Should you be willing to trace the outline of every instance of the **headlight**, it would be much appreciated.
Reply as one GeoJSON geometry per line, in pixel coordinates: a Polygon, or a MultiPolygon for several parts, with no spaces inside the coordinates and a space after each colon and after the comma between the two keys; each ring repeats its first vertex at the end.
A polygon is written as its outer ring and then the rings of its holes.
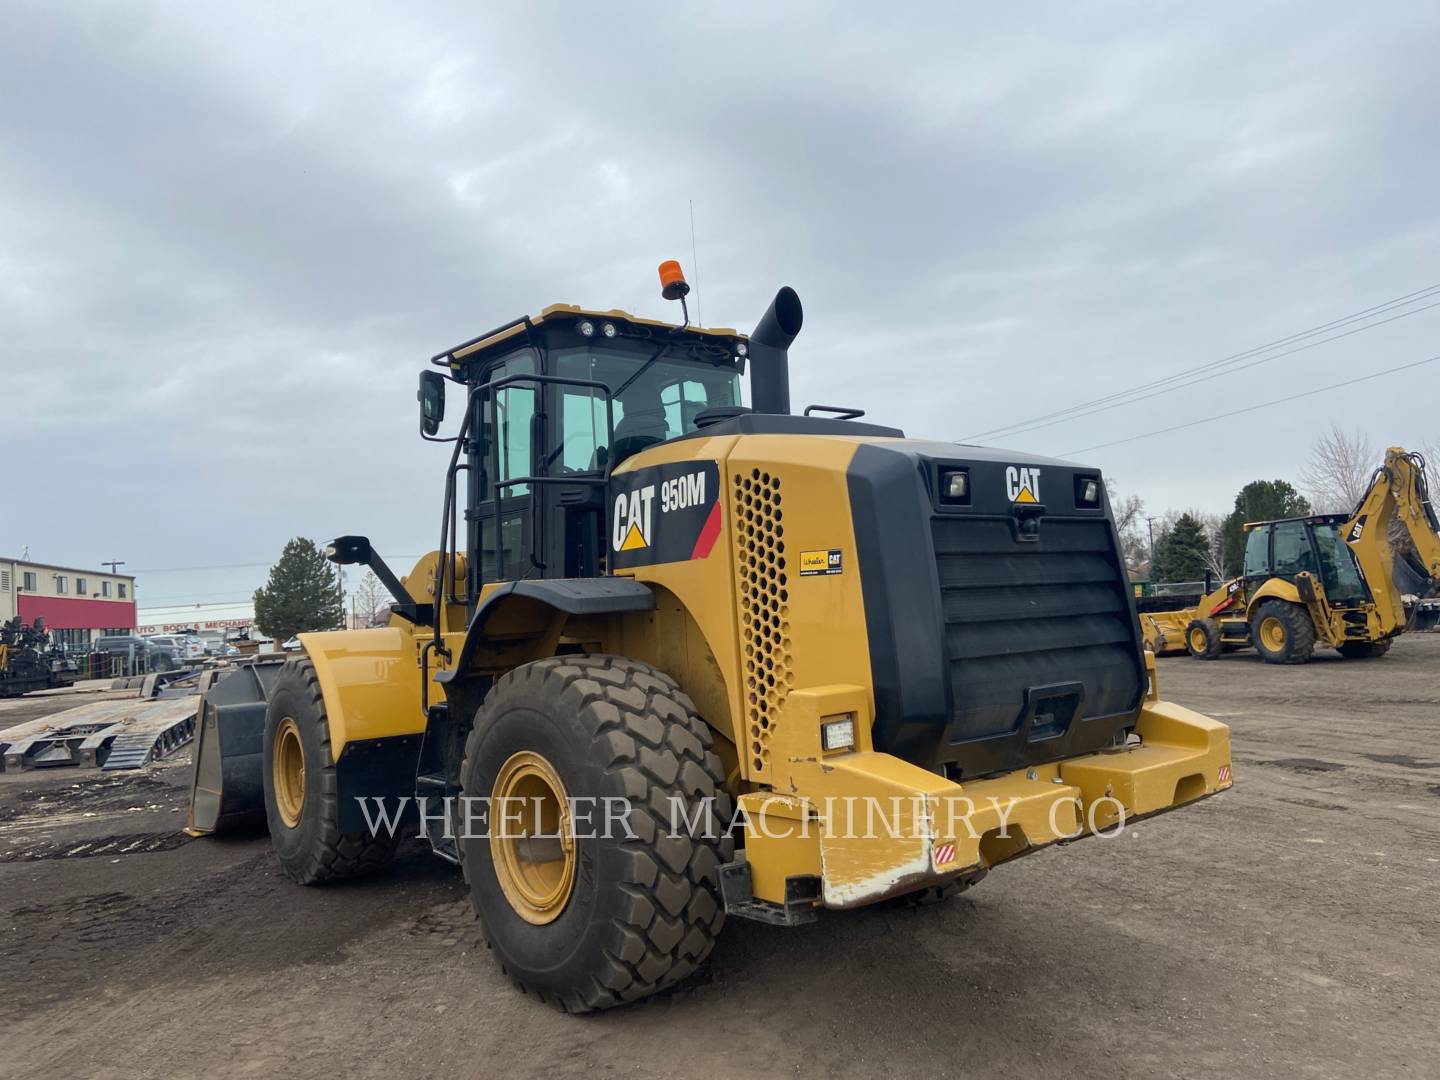
{"type": "Polygon", "coordinates": [[[611,323],[607,322],[601,325],[602,334],[607,338],[614,338],[617,332],[615,326],[611,323]]]}
{"type": "Polygon", "coordinates": [[[744,342],[738,342],[735,347],[735,352],[737,356],[744,357],[748,355],[748,345],[744,342]]]}
{"type": "Polygon", "coordinates": [[[1075,476],[1074,483],[1075,504],[1079,508],[1098,508],[1100,504],[1101,489],[1100,482],[1097,477],[1075,476]]]}
{"type": "Polygon", "coordinates": [[[577,328],[582,335],[588,337],[593,336],[595,329],[594,324],[589,320],[582,320],[578,323],[577,328]]]}
{"type": "Polygon", "coordinates": [[[855,729],[853,713],[821,722],[822,749],[827,752],[855,748],[855,729]]]}

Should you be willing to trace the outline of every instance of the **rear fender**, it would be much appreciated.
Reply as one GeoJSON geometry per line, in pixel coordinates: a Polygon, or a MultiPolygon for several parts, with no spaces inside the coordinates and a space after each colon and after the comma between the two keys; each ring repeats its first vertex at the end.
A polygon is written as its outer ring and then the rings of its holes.
{"type": "Polygon", "coordinates": [[[496,674],[529,661],[551,656],[565,624],[573,617],[602,616],[626,612],[653,611],[656,597],[651,587],[629,578],[609,577],[588,579],[529,580],[505,583],[487,593],[477,607],[452,666],[434,676],[437,683],[448,688],[477,675],[496,674]]]}
{"type": "Polygon", "coordinates": [[[1298,576],[1298,584],[1293,584],[1280,578],[1273,578],[1265,582],[1251,597],[1247,610],[1247,619],[1252,616],[1258,604],[1269,597],[1303,606],[1310,618],[1320,641],[1333,645],[1344,639],[1343,624],[1337,629],[1338,619],[1332,616],[1322,585],[1311,574],[1303,573],[1298,576]]]}
{"type": "Polygon", "coordinates": [[[1248,597],[1246,612],[1248,618],[1253,614],[1256,607],[1264,600],[1273,598],[1304,606],[1304,601],[1295,585],[1280,578],[1270,578],[1248,597]]]}

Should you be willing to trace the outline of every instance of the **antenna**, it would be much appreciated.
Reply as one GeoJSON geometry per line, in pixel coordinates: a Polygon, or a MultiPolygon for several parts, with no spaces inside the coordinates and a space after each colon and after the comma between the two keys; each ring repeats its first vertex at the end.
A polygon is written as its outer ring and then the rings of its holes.
{"type": "Polygon", "coordinates": [[[694,218],[693,199],[689,201],[690,224],[692,243],[692,269],[695,279],[695,287],[697,311],[696,316],[696,325],[702,327],[703,323],[701,310],[700,287],[694,218]]]}

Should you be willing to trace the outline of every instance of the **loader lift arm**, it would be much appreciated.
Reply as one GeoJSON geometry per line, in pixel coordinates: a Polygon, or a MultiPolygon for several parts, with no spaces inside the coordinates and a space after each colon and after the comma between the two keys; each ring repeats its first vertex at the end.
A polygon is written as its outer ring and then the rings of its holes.
{"type": "Polygon", "coordinates": [[[1392,522],[1398,522],[1405,530],[1418,555],[1426,579],[1422,590],[1425,596],[1433,595],[1440,584],[1440,526],[1426,484],[1424,459],[1420,454],[1391,446],[1383,465],[1376,471],[1370,487],[1344,526],[1344,538],[1367,582],[1383,626],[1394,632],[1404,627],[1406,621],[1401,594],[1394,584],[1394,553],[1389,540],[1392,522]]]}

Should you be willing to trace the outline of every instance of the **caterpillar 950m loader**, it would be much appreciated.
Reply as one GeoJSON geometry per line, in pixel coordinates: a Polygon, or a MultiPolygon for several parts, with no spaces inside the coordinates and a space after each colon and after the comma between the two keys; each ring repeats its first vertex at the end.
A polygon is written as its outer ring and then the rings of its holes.
{"type": "MultiPolygon", "coordinates": [[[[1208,796],[1231,785],[1228,728],[1156,696],[1100,473],[1082,465],[943,442],[912,440],[840,408],[790,414],[787,351],[803,321],[798,296],[784,288],[751,335],[558,305],[438,354],[420,380],[422,436],[438,439],[448,383],[464,395],[445,480],[440,546],[399,581],[361,536],[335,540],[334,561],[369,564],[397,597],[388,628],[301,634],[302,656],[239,671],[206,698],[190,825],[199,833],[263,817],[284,872],[300,883],[323,882],[383,863],[397,842],[368,809],[382,799],[420,819],[433,850],[462,867],[484,936],[516,983],[562,1008],[580,1012],[638,999],[679,980],[707,957],[727,914],[784,925],[922,890],[959,889],[1004,860],[1208,796]],[[740,407],[740,377],[749,365],[752,408],[740,407]]],[[[687,287],[675,263],[661,266],[665,295],[682,300],[687,287]]]]}
{"type": "Polygon", "coordinates": [[[1421,455],[1393,446],[1352,513],[1319,515],[1245,524],[1247,539],[1242,576],[1226,582],[1186,609],[1143,612],[1140,617],[1147,646],[1158,655],[1186,653],[1201,659],[1213,659],[1226,650],[1252,645],[1266,662],[1290,664],[1307,663],[1318,643],[1333,647],[1345,658],[1374,658],[1384,655],[1409,624],[1403,597],[1408,592],[1423,600],[1440,589],[1440,527],[1427,489],[1425,463],[1421,455]],[[1398,529],[1408,536],[1413,550],[1398,556],[1391,534],[1398,529]]]}

